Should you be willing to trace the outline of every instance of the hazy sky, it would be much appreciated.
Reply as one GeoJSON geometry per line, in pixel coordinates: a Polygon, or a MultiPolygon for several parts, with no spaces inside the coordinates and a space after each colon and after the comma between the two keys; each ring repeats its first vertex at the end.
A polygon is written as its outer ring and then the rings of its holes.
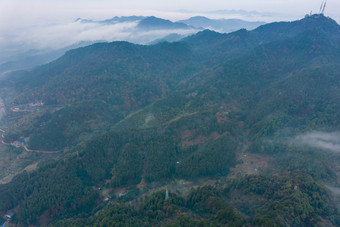
{"type": "MultiPolygon", "coordinates": [[[[32,48],[49,47],[53,43],[58,44],[57,47],[74,42],[78,40],[82,40],[88,37],[93,40],[109,37],[115,34],[117,36],[110,40],[124,39],[128,33],[124,33],[124,29],[120,28],[112,29],[108,27],[101,27],[99,33],[94,32],[96,28],[80,26],[79,24],[75,24],[74,20],[80,17],[82,18],[99,20],[111,18],[115,16],[123,16],[136,15],[149,16],[153,15],[167,19],[174,20],[187,18],[191,16],[203,15],[212,18],[239,18],[254,21],[263,21],[268,22],[282,20],[294,20],[299,19],[311,11],[317,13],[323,0],[162,0],[52,0],[0,0],[0,49],[4,50],[5,46],[8,50],[31,44],[32,48]],[[218,10],[235,10],[256,11],[260,13],[247,16],[236,14],[211,12],[218,10]],[[101,32],[105,36],[100,36],[101,32]]],[[[340,0],[328,0],[325,15],[340,21],[340,0]]]]}
{"type": "MultiPolygon", "coordinates": [[[[317,13],[322,0],[207,0],[127,0],[0,0],[0,15],[1,27],[15,25],[34,23],[38,20],[47,20],[52,22],[56,20],[66,19],[74,19],[78,17],[97,18],[105,18],[112,17],[116,15],[148,15],[155,14],[168,16],[170,20],[185,16],[175,12],[181,10],[194,11],[198,12],[220,10],[241,10],[277,13],[288,18],[296,18],[301,17],[312,10],[317,13]]],[[[327,15],[336,16],[340,11],[340,0],[328,0],[326,11],[327,15]]]]}

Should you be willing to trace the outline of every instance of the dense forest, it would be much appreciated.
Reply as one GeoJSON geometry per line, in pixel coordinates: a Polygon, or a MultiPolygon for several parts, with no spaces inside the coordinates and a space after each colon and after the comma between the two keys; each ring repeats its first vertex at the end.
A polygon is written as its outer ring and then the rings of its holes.
{"type": "Polygon", "coordinates": [[[3,88],[13,89],[13,96],[7,103],[13,107],[28,109],[27,104],[39,100],[45,104],[42,108],[27,111],[8,113],[5,143],[29,136],[27,147],[35,151],[59,151],[61,158],[40,162],[35,170],[19,173],[10,183],[0,185],[0,213],[16,210],[17,214],[13,222],[21,226],[33,225],[70,226],[340,226],[340,214],[337,208],[339,195],[333,192],[340,186],[339,170],[340,84],[340,25],[319,13],[297,21],[266,24],[252,31],[242,30],[227,34],[222,34],[206,30],[173,43],[162,43],[149,46],[137,45],[125,42],[100,43],[70,51],[56,61],[29,71],[15,72],[0,84],[3,88]]]}

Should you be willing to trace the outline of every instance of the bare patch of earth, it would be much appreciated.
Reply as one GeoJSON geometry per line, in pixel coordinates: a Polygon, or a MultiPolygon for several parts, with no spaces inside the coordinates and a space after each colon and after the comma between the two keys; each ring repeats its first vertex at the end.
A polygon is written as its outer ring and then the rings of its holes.
{"type": "Polygon", "coordinates": [[[214,132],[207,136],[199,135],[194,139],[192,140],[183,140],[181,143],[182,147],[188,147],[200,144],[202,144],[210,140],[216,139],[220,137],[221,135],[216,132],[214,132]]]}
{"type": "Polygon", "coordinates": [[[247,175],[255,175],[260,173],[267,169],[268,169],[271,158],[267,156],[263,156],[263,155],[246,152],[247,153],[240,154],[237,158],[237,162],[240,163],[235,166],[235,167],[231,169],[229,177],[232,178],[236,178],[241,177],[247,175]]]}

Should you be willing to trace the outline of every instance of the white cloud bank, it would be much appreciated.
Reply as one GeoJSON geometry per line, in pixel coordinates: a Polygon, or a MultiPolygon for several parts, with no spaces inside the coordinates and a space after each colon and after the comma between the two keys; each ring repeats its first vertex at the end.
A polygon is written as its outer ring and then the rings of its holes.
{"type": "Polygon", "coordinates": [[[301,134],[297,136],[291,141],[294,145],[303,146],[307,146],[312,148],[316,148],[326,150],[333,152],[340,153],[340,132],[326,132],[315,131],[307,133],[301,134]]]}
{"type": "Polygon", "coordinates": [[[97,41],[105,41],[109,42],[114,41],[127,41],[139,44],[145,44],[164,37],[170,34],[175,33],[183,35],[189,35],[199,31],[198,30],[192,29],[170,30],[162,30],[142,31],[135,29],[139,21],[115,23],[116,24],[102,23],[84,23],[80,21],[72,21],[72,22],[49,24],[44,24],[16,30],[9,33],[0,33],[0,49],[2,50],[0,54],[0,64],[2,59],[4,63],[10,56],[14,56],[32,49],[38,50],[59,49],[84,41],[96,42],[97,41]]]}

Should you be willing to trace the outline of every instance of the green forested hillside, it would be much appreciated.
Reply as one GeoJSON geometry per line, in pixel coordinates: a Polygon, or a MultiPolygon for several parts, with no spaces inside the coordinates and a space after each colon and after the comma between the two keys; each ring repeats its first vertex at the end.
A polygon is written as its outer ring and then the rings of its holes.
{"type": "Polygon", "coordinates": [[[136,45],[124,42],[115,42],[113,43],[101,43],[78,49],[69,51],[61,58],[49,64],[36,69],[31,72],[26,72],[25,76],[20,76],[25,72],[20,72],[9,79],[8,83],[14,82],[16,89],[19,89],[23,93],[16,98],[15,103],[27,103],[33,99],[41,100],[49,104],[56,103],[72,103],[86,100],[99,99],[114,105],[120,105],[125,109],[135,109],[144,106],[161,97],[167,94],[170,88],[175,85],[185,75],[191,72],[194,69],[186,63],[190,62],[191,52],[189,48],[183,43],[164,43],[153,46],[146,46],[136,45]],[[150,82],[157,86],[150,86],[150,82]]]}
{"type": "Polygon", "coordinates": [[[175,43],[164,43],[152,46],[142,46],[121,42],[97,44],[71,51],[57,61],[28,72],[16,72],[1,85],[8,87],[14,86],[18,94],[13,100],[13,105],[22,105],[39,99],[46,103],[42,111],[25,121],[21,117],[22,131],[18,127],[6,136],[30,135],[29,147],[36,150],[61,150],[63,158],[40,164],[37,170],[20,174],[9,183],[0,186],[0,212],[17,209],[17,223],[25,225],[86,226],[277,226],[339,226],[340,220],[337,205],[337,196],[327,188],[339,188],[339,154],[337,138],[340,125],[340,50],[340,30],[335,21],[322,15],[312,15],[298,21],[267,24],[252,31],[242,30],[228,34],[204,31],[175,43]],[[167,188],[169,198],[165,198],[167,188]]]}

